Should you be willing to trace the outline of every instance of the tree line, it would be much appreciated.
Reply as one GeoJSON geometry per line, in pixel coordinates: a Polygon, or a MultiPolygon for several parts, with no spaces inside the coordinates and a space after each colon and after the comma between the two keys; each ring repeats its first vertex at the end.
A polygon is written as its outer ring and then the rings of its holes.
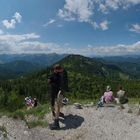
{"type": "MultiPolygon", "coordinates": [[[[11,111],[21,108],[25,106],[25,102],[24,100],[26,96],[36,97],[40,103],[44,104],[45,103],[49,103],[50,95],[50,87],[48,84],[47,80],[52,70],[48,69],[31,75],[27,77],[23,77],[13,80],[0,81],[0,109],[4,108],[11,111]]],[[[72,99],[97,99],[102,95],[105,90],[105,87],[110,84],[115,95],[116,94],[119,84],[123,86],[125,91],[128,93],[128,97],[139,98],[140,98],[140,80],[126,80],[114,79],[99,77],[93,75],[93,76],[84,75],[79,72],[72,72],[68,71],[69,83],[69,91],[70,92],[66,93],[66,96],[72,99]]]]}

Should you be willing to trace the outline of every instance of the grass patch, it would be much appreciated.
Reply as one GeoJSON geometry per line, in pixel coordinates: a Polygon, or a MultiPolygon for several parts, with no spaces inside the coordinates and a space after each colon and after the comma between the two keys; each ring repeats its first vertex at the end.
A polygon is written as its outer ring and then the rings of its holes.
{"type": "Polygon", "coordinates": [[[31,115],[33,115],[39,119],[37,120],[40,120],[44,118],[44,115],[50,112],[49,105],[47,104],[43,104],[45,105],[40,105],[35,108],[33,108],[29,110],[28,111],[25,107],[22,109],[17,110],[14,112],[10,112],[4,109],[0,109],[0,117],[4,116],[11,117],[15,119],[18,119],[25,120],[26,116],[31,115]]]}
{"type": "Polygon", "coordinates": [[[48,122],[46,121],[33,121],[29,122],[26,122],[29,129],[39,126],[44,127],[48,127],[48,122]]]}
{"type": "Polygon", "coordinates": [[[15,119],[19,119],[24,120],[25,119],[25,115],[24,112],[20,111],[22,110],[19,110],[15,111],[15,112],[10,114],[9,117],[11,117],[15,119]]]}
{"type": "Polygon", "coordinates": [[[140,99],[138,98],[129,98],[129,102],[127,103],[131,104],[135,104],[140,102],[140,99]]]}
{"type": "Polygon", "coordinates": [[[45,104],[43,105],[39,105],[38,107],[30,109],[31,110],[25,110],[24,113],[26,115],[31,115],[31,114],[36,116],[40,119],[43,119],[44,115],[50,112],[49,105],[45,104]]]}

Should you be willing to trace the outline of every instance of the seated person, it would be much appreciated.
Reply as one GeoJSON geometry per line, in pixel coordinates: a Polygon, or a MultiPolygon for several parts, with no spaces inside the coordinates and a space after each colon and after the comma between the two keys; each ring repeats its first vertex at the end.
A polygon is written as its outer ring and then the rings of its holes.
{"type": "Polygon", "coordinates": [[[113,91],[112,93],[111,88],[109,85],[106,87],[106,92],[104,92],[104,95],[103,95],[105,103],[110,103],[114,101],[113,91]]]}
{"type": "Polygon", "coordinates": [[[122,85],[121,87],[120,85],[119,90],[117,93],[118,103],[123,104],[127,103],[128,101],[128,99],[127,99],[125,91],[122,89],[122,85]]]}
{"type": "Polygon", "coordinates": [[[104,103],[110,103],[114,101],[113,91],[112,93],[111,88],[109,85],[106,87],[106,91],[105,91],[103,96],[101,97],[99,102],[98,103],[97,107],[102,107],[104,103]]]}
{"type": "Polygon", "coordinates": [[[37,107],[38,103],[36,98],[34,98],[34,107],[37,107]]]}
{"type": "Polygon", "coordinates": [[[28,110],[34,107],[34,101],[30,96],[25,98],[27,109],[28,110]]]}

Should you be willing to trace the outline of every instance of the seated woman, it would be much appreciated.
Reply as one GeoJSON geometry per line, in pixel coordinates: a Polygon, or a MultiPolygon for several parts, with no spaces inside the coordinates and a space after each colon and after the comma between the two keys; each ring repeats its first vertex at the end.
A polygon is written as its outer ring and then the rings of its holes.
{"type": "Polygon", "coordinates": [[[106,87],[106,92],[104,92],[104,95],[103,95],[105,103],[110,103],[114,101],[113,91],[112,93],[111,88],[109,85],[106,87]]]}
{"type": "Polygon", "coordinates": [[[106,87],[106,92],[105,90],[104,94],[100,99],[100,100],[97,105],[97,109],[99,107],[101,107],[105,104],[103,103],[110,103],[114,101],[113,91],[112,93],[111,88],[109,85],[106,87]]]}

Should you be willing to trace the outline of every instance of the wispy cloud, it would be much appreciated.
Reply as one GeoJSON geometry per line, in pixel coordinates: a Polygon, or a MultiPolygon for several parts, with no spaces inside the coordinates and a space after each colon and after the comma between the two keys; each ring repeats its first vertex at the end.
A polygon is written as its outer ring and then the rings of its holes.
{"type": "Polygon", "coordinates": [[[92,22],[90,22],[90,23],[96,31],[97,28],[98,29],[100,29],[104,31],[109,29],[109,21],[106,20],[99,23],[90,21],[92,22]]]}
{"type": "Polygon", "coordinates": [[[18,23],[20,23],[22,18],[21,14],[17,12],[16,12],[13,17],[18,23]]]}
{"type": "Polygon", "coordinates": [[[7,29],[11,29],[16,27],[15,26],[17,22],[20,23],[22,18],[23,17],[19,14],[21,13],[16,12],[13,17],[13,19],[7,20],[7,19],[2,21],[2,23],[7,29]]]}
{"type": "Polygon", "coordinates": [[[4,34],[0,35],[0,41],[5,41],[8,40],[6,41],[18,42],[29,39],[36,39],[40,37],[40,36],[34,33],[30,33],[32,34],[24,34],[18,35],[4,34]]]}
{"type": "Polygon", "coordinates": [[[130,31],[138,33],[140,33],[140,24],[135,24],[131,25],[131,26],[129,30],[130,31]]]}
{"type": "Polygon", "coordinates": [[[114,10],[115,11],[119,9],[119,8],[126,9],[133,5],[139,4],[140,2],[140,0],[95,0],[95,2],[97,5],[98,7],[99,5],[99,11],[100,11],[105,14],[109,12],[110,10],[114,10]]]}
{"type": "Polygon", "coordinates": [[[86,47],[81,50],[82,55],[83,54],[94,55],[107,56],[111,56],[124,55],[128,55],[132,54],[130,55],[140,54],[140,41],[137,42],[133,44],[127,45],[122,44],[111,46],[102,46],[98,47],[100,46],[96,47],[91,45],[86,47]]]}
{"type": "Polygon", "coordinates": [[[55,19],[50,19],[50,20],[42,26],[46,27],[54,23],[55,21],[55,19]]]}

